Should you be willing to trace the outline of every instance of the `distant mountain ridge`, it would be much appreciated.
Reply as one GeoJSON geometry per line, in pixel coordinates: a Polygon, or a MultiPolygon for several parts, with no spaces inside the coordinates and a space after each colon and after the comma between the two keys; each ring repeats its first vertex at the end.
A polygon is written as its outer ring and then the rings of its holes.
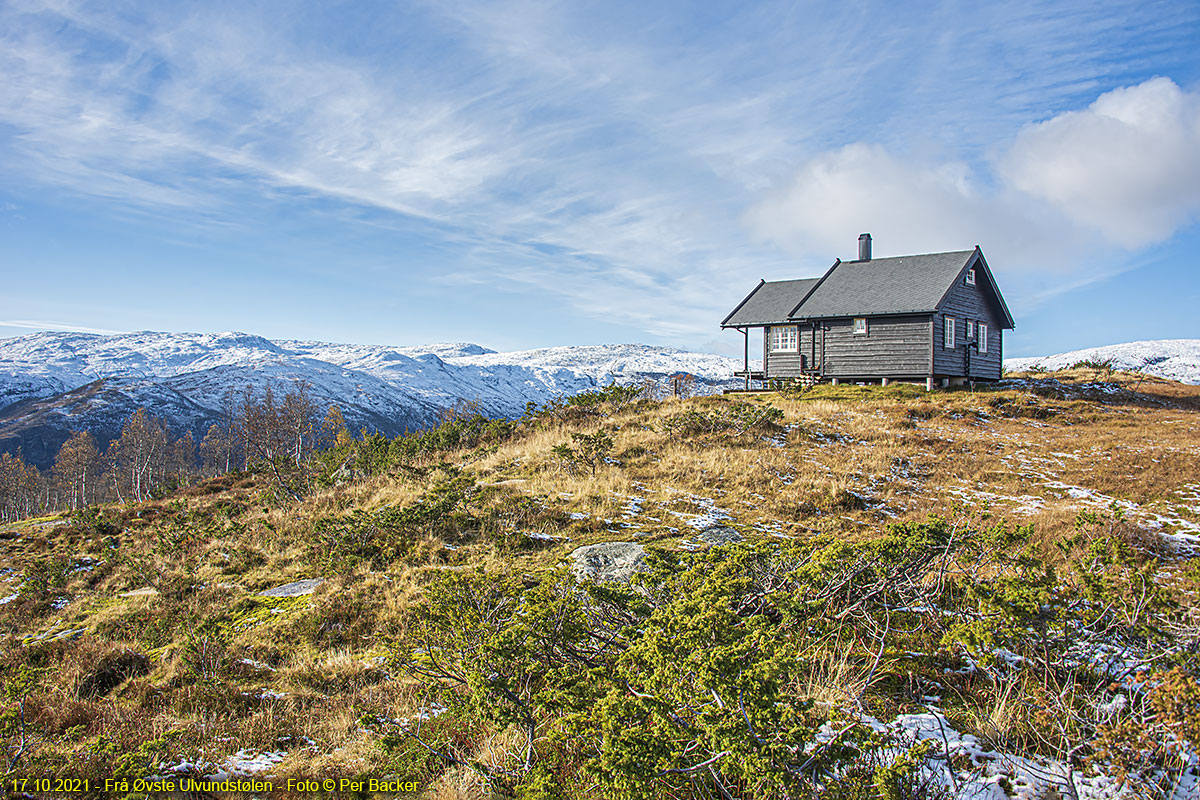
{"type": "Polygon", "coordinates": [[[15,451],[19,446],[29,461],[45,468],[71,430],[87,429],[103,442],[119,434],[122,422],[140,406],[165,419],[177,436],[190,429],[197,438],[216,420],[230,390],[239,397],[247,386],[258,392],[270,385],[285,390],[298,380],[306,381],[319,404],[337,404],[353,429],[365,428],[393,435],[435,423],[442,410],[464,401],[475,403],[486,416],[509,417],[521,414],[527,402],[545,403],[557,396],[571,395],[614,382],[633,383],[648,379],[661,381],[678,372],[694,374],[698,392],[711,392],[734,383],[733,372],[741,363],[722,356],[638,344],[561,347],[502,353],[472,343],[442,343],[423,346],[396,347],[269,339],[240,332],[208,334],[143,332],[115,335],[44,332],[0,341],[0,450],[15,451]]]}
{"type": "MultiPolygon", "coordinates": [[[[285,390],[298,380],[307,381],[319,404],[338,404],[352,429],[366,428],[392,435],[436,423],[442,410],[468,400],[489,417],[511,417],[521,414],[527,402],[543,403],[615,382],[661,381],[676,373],[691,373],[701,394],[740,384],[732,375],[741,366],[740,359],[637,344],[554,347],[503,353],[467,342],[398,347],[268,339],[240,332],[206,334],[141,332],[116,335],[44,332],[0,340],[0,451],[22,450],[27,460],[46,468],[71,430],[90,430],[102,443],[118,435],[125,420],[141,406],[166,420],[176,436],[189,429],[199,439],[216,419],[230,391],[237,399],[247,386],[259,393],[269,385],[285,390]]],[[[1113,366],[1200,385],[1200,338],[1138,342],[1085,349],[1050,356],[1005,360],[1006,370],[1065,368],[1084,360],[1113,361],[1113,366]]]]}
{"type": "Polygon", "coordinates": [[[1031,369],[1055,370],[1068,368],[1082,361],[1102,362],[1110,360],[1114,369],[1143,372],[1150,375],[1191,384],[1200,384],[1200,339],[1170,339],[1141,341],[1088,348],[1047,356],[1006,359],[1004,363],[1005,369],[1011,371],[1023,371],[1031,369]]]}

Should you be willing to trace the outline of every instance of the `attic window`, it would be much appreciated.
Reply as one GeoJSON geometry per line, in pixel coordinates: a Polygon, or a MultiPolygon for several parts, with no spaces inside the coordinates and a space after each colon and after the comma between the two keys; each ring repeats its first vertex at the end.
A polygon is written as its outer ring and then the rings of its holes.
{"type": "Polygon", "coordinates": [[[944,347],[947,349],[955,349],[955,335],[956,319],[953,317],[946,317],[944,328],[944,347]]]}
{"type": "Polygon", "coordinates": [[[868,331],[866,318],[854,318],[853,323],[853,334],[857,334],[866,335],[868,331]]]}
{"type": "Polygon", "coordinates": [[[771,352],[798,352],[798,330],[796,326],[774,326],[770,328],[770,348],[771,352]]]}
{"type": "Polygon", "coordinates": [[[966,271],[965,277],[965,283],[972,286],[976,285],[975,268],[971,268],[966,271]]]}

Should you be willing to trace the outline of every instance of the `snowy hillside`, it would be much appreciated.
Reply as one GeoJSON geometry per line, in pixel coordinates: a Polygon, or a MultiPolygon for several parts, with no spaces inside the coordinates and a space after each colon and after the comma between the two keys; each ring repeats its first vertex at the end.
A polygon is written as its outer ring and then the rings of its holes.
{"type": "Polygon", "coordinates": [[[684,372],[696,375],[696,391],[711,392],[732,384],[736,361],[725,357],[643,345],[561,347],[502,354],[470,343],[441,343],[416,348],[298,341],[274,341],[242,333],[190,334],[143,332],[110,336],[61,332],[46,332],[0,340],[0,450],[23,447],[27,457],[43,465],[71,429],[89,429],[104,440],[118,433],[122,421],[140,405],[164,417],[178,431],[189,429],[201,436],[228,398],[274,386],[285,390],[298,380],[307,381],[320,404],[338,404],[352,428],[376,429],[392,435],[435,422],[441,410],[465,401],[475,404],[488,416],[519,416],[529,400],[541,404],[558,396],[574,394],[613,382],[633,383],[684,372]]]}
{"type": "Polygon", "coordinates": [[[1114,369],[1145,372],[1150,375],[1191,384],[1200,384],[1200,339],[1176,339],[1134,342],[1083,349],[1055,355],[1038,357],[1005,359],[1005,370],[1020,371],[1035,369],[1057,370],[1067,368],[1082,361],[1101,362],[1111,360],[1114,369]]]}

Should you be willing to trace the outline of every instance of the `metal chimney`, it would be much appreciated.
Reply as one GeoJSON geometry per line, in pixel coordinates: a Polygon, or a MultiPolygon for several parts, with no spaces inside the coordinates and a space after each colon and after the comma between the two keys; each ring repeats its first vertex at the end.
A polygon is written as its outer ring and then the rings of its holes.
{"type": "Polygon", "coordinates": [[[870,261],[872,256],[872,236],[868,233],[862,233],[859,238],[859,250],[858,261],[870,261]]]}

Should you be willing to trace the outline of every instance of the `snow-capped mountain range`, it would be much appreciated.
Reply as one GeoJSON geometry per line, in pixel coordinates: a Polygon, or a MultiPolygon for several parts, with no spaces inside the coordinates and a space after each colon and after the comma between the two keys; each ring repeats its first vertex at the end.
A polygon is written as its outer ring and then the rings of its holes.
{"type": "Polygon", "coordinates": [[[1052,371],[1067,368],[1082,361],[1100,362],[1111,361],[1114,369],[1143,372],[1147,374],[1191,384],[1200,384],[1200,339],[1172,339],[1134,342],[1082,349],[1050,356],[1006,359],[1004,363],[1005,369],[1011,371],[1021,371],[1038,368],[1052,371]]]}
{"type": "Polygon", "coordinates": [[[229,391],[239,398],[247,386],[258,393],[269,385],[284,392],[299,380],[306,381],[319,405],[337,404],[354,431],[364,427],[392,435],[434,423],[442,410],[463,401],[474,403],[488,416],[507,417],[522,414],[527,402],[543,403],[611,383],[634,383],[649,379],[665,382],[671,374],[694,374],[697,392],[711,392],[734,383],[733,372],[741,363],[722,356],[644,345],[577,346],[499,353],[474,344],[439,344],[417,347],[395,347],[299,341],[274,341],[243,333],[191,334],[144,332],[116,335],[45,332],[0,341],[0,451],[22,447],[26,460],[46,467],[71,430],[87,429],[103,441],[116,436],[130,413],[143,406],[166,420],[177,436],[190,429],[198,438],[217,417],[229,391]]]}

